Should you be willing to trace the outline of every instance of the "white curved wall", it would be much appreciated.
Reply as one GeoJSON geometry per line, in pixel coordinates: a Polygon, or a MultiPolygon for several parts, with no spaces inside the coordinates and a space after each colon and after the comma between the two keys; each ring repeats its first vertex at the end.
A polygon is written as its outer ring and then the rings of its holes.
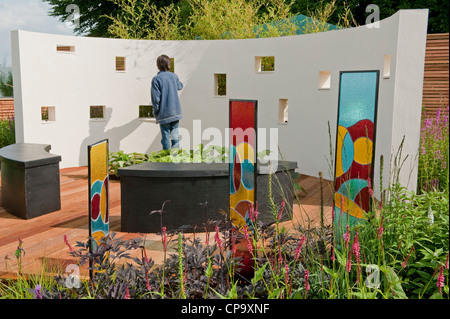
{"type": "MultiPolygon", "coordinates": [[[[42,143],[52,144],[52,152],[62,156],[61,167],[87,165],[87,145],[104,138],[110,138],[110,151],[143,152],[157,151],[161,148],[159,126],[153,122],[138,119],[138,104],[150,104],[150,83],[157,70],[155,60],[161,53],[175,58],[175,71],[185,86],[180,95],[184,117],[179,124],[193,134],[193,120],[201,120],[202,131],[211,126],[223,131],[228,125],[228,99],[258,99],[258,127],[278,129],[278,140],[282,154],[286,159],[298,161],[300,173],[317,176],[320,170],[330,179],[327,160],[329,153],[328,121],[331,126],[332,143],[334,148],[338,99],[338,77],[340,71],[359,70],[380,70],[375,177],[376,184],[379,174],[379,158],[382,153],[385,159],[384,181],[388,180],[390,157],[406,134],[403,155],[409,154],[412,163],[406,164],[401,177],[402,183],[415,190],[417,170],[414,159],[417,155],[419,138],[424,61],[428,10],[403,10],[380,22],[380,28],[362,27],[314,34],[265,39],[173,41],[130,40],[63,36],[12,30],[12,38],[17,142],[42,143]],[[275,71],[262,74],[255,72],[255,56],[275,56],[275,71]],[[227,73],[227,97],[214,97],[214,73],[227,73]],[[89,105],[106,105],[108,118],[102,122],[89,120],[89,105]],[[278,101],[281,97],[289,100],[289,121],[288,125],[278,124],[278,101]],[[40,114],[40,106],[56,106],[56,121],[42,124],[40,114]],[[331,71],[331,89],[318,89],[319,71],[331,71]],[[126,56],[126,72],[115,72],[115,56],[126,56]],[[390,78],[382,78],[386,53],[391,55],[390,78]],[[56,53],[56,45],[75,46],[75,53],[56,53]]],[[[206,136],[202,143],[206,144],[210,141],[206,136]]],[[[267,141],[261,148],[270,148],[267,141]]]]}

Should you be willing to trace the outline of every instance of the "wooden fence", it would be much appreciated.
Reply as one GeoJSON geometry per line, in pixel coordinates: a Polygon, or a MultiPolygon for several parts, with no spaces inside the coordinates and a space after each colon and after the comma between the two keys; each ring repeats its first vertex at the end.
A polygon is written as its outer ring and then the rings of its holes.
{"type": "Polygon", "coordinates": [[[0,98],[0,120],[11,118],[15,117],[14,116],[14,99],[12,98],[0,98]]]}
{"type": "Polygon", "coordinates": [[[444,112],[449,104],[449,33],[443,34],[428,34],[427,38],[425,62],[423,92],[423,116],[434,116],[439,108],[444,112]]]}

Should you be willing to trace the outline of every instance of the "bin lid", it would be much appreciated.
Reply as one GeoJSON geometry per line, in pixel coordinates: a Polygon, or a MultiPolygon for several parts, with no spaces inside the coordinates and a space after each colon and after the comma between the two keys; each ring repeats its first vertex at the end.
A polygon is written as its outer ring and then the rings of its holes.
{"type": "MultiPolygon", "coordinates": [[[[181,163],[159,162],[145,162],[142,163],[118,169],[118,176],[151,177],[177,177],[179,178],[196,177],[229,176],[229,163],[181,163]]],[[[272,172],[294,169],[298,167],[296,162],[286,161],[278,161],[277,165],[272,167],[272,172]]],[[[258,174],[269,174],[271,171],[269,164],[264,164],[258,163],[258,174]]]]}
{"type": "Polygon", "coordinates": [[[61,156],[49,153],[52,145],[45,144],[23,143],[17,143],[6,146],[0,149],[0,159],[9,163],[22,167],[27,168],[40,166],[57,163],[61,162],[61,156]]]}

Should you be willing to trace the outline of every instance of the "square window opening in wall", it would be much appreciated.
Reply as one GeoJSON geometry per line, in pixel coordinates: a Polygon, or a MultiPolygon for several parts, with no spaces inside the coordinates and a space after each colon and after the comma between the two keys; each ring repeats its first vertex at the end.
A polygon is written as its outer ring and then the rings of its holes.
{"type": "Polygon", "coordinates": [[[273,56],[256,56],[255,59],[255,71],[259,73],[270,72],[276,71],[275,70],[275,57],[273,56]]]}
{"type": "Polygon", "coordinates": [[[154,119],[153,106],[151,105],[139,105],[139,118],[142,119],[154,119]]]}
{"type": "Polygon", "coordinates": [[[226,74],[214,74],[215,95],[216,96],[226,96],[227,90],[226,78],[226,74]]]}
{"type": "Polygon", "coordinates": [[[66,53],[74,53],[75,51],[75,46],[65,45],[57,45],[56,50],[57,52],[66,53]]]}
{"type": "Polygon", "coordinates": [[[391,56],[390,54],[386,54],[384,58],[384,65],[383,74],[383,78],[390,78],[391,64],[391,56]]]}
{"type": "Polygon", "coordinates": [[[100,120],[105,119],[105,106],[99,105],[95,105],[97,106],[90,106],[90,119],[95,120],[100,120]]]}
{"type": "Polygon", "coordinates": [[[123,72],[125,71],[125,61],[126,61],[125,57],[121,57],[117,56],[115,58],[116,71],[123,72]]]}
{"type": "Polygon", "coordinates": [[[55,113],[55,107],[53,106],[45,106],[41,107],[41,121],[46,123],[48,122],[52,122],[56,120],[55,113]]]}
{"type": "Polygon", "coordinates": [[[283,99],[279,99],[278,116],[278,123],[281,124],[287,124],[288,122],[288,99],[281,98],[283,99]]]}
{"type": "Polygon", "coordinates": [[[331,85],[331,72],[329,71],[319,71],[319,75],[318,88],[321,89],[330,89],[331,85]]]}

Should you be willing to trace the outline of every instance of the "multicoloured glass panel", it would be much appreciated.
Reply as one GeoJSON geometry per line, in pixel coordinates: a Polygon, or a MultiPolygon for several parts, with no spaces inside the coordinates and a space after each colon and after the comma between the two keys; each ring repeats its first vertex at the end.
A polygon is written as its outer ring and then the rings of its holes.
{"type": "Polygon", "coordinates": [[[335,173],[335,192],[334,196],[335,220],[335,225],[339,227],[348,224],[352,224],[363,218],[365,213],[370,210],[369,179],[373,181],[373,159],[374,151],[379,71],[351,71],[340,73],[340,80],[338,114],[336,146],[335,173]]]}
{"type": "Polygon", "coordinates": [[[256,180],[257,158],[256,148],[257,142],[256,129],[257,101],[239,100],[230,100],[230,157],[229,155],[230,163],[230,217],[234,226],[240,229],[247,224],[249,210],[251,206],[255,204],[256,190],[256,180]]]}
{"type": "Polygon", "coordinates": [[[108,140],[104,140],[89,146],[88,145],[89,168],[89,236],[95,238],[95,244],[99,244],[100,239],[108,235],[109,233],[109,197],[108,188],[109,184],[108,163],[108,140]]]}

